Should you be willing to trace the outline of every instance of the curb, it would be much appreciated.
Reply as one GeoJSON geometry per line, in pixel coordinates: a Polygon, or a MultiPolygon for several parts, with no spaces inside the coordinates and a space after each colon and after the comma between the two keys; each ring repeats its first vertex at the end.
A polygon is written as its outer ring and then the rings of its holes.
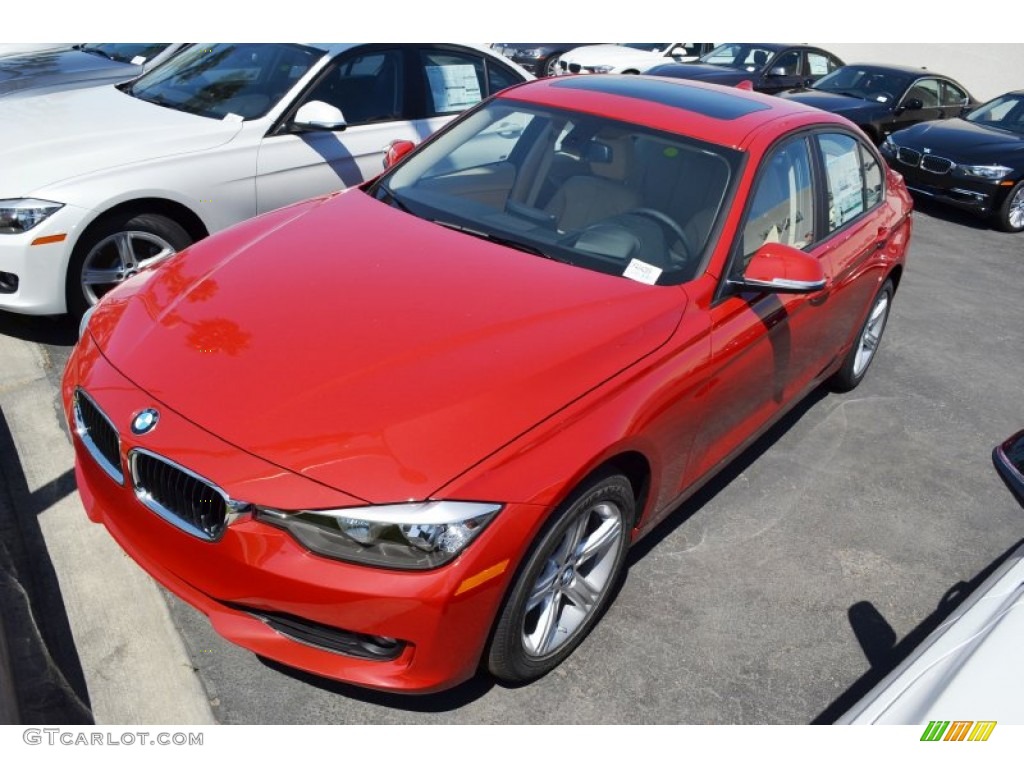
{"type": "Polygon", "coordinates": [[[7,611],[5,607],[0,613],[0,725],[20,725],[21,721],[17,699],[15,693],[13,672],[10,661],[4,617],[7,611]]]}
{"type": "MultiPolygon", "coordinates": [[[[73,487],[74,452],[61,423],[54,385],[47,379],[47,363],[41,348],[30,342],[0,334],[0,404],[17,454],[14,458],[24,477],[20,495],[31,501],[15,498],[15,514],[26,517],[26,524],[37,525],[56,578],[96,724],[215,724],[210,704],[159,588],[116,544],[103,527],[90,522],[73,487]]],[[[8,657],[14,657],[14,639],[31,633],[31,627],[7,625],[8,657]]]]}

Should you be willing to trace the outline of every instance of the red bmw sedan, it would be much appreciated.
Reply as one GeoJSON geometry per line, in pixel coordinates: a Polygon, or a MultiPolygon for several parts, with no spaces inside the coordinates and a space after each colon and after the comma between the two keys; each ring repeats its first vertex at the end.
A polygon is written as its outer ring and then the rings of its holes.
{"type": "Polygon", "coordinates": [[[424,692],[450,687],[485,669],[502,681],[522,682],[544,675],[568,656],[598,621],[624,571],[627,549],[822,382],[844,391],[860,383],[876,353],[902,272],[911,231],[910,196],[862,132],[841,117],[755,93],[672,79],[609,76],[554,79],[516,86],[481,104],[363,186],[277,210],[202,241],[111,292],[84,320],[82,336],[65,372],[62,397],[74,436],[78,485],[87,511],[159,582],[206,614],[221,635],[263,656],[320,675],[378,689],[424,692]]]}

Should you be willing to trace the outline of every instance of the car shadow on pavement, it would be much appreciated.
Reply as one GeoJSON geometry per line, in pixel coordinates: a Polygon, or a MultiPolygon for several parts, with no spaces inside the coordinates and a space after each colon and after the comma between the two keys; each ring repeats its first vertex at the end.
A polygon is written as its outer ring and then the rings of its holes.
{"type": "Polygon", "coordinates": [[[643,558],[663,540],[678,528],[742,474],[797,423],[812,408],[819,402],[829,396],[827,385],[821,385],[809,394],[767,431],[696,492],[674,510],[647,535],[630,549],[627,564],[629,568],[643,558]]]}
{"type": "Polygon", "coordinates": [[[852,630],[868,661],[870,669],[841,694],[813,720],[810,724],[831,724],[850,709],[887,675],[901,663],[934,631],[950,616],[953,611],[1024,543],[1024,539],[1015,543],[969,582],[959,581],[944,593],[934,611],[900,641],[896,642],[896,634],[889,623],[870,601],[861,601],[848,608],[848,616],[852,630]]]}
{"type": "MultiPolygon", "coordinates": [[[[37,517],[76,489],[75,480],[71,469],[36,490],[30,490],[4,413],[0,407],[0,610],[2,614],[0,630],[6,634],[20,719],[25,724],[92,724],[87,687],[72,635],[59,584],[37,517]]],[[[0,678],[9,671],[0,669],[0,678]]]]}
{"type": "Polygon", "coordinates": [[[459,709],[482,697],[494,687],[494,682],[483,674],[478,674],[468,681],[446,691],[436,693],[415,695],[391,693],[363,688],[316,676],[257,655],[258,660],[269,668],[296,680],[329,693],[340,695],[362,702],[398,710],[425,713],[442,713],[459,709]]]}
{"type": "Polygon", "coordinates": [[[35,343],[55,346],[72,347],[78,340],[78,321],[69,315],[55,316],[32,316],[0,311],[0,334],[35,343]]]}
{"type": "MultiPolygon", "coordinates": [[[[918,194],[914,196],[914,212],[923,215],[973,229],[1000,232],[997,228],[993,226],[991,220],[951,206],[943,204],[918,194]]],[[[1014,233],[1004,233],[1012,237],[1014,233]]]]}

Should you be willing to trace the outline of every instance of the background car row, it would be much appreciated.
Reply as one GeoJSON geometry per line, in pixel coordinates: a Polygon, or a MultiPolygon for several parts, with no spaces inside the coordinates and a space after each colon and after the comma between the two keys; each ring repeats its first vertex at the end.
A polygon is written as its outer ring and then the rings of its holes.
{"type": "Polygon", "coordinates": [[[521,55],[522,49],[544,51],[548,58],[541,74],[640,73],[746,87],[836,113],[857,124],[882,150],[887,160],[906,176],[912,192],[991,218],[998,228],[1011,232],[1024,231],[1024,98],[1021,92],[1010,92],[982,105],[967,88],[953,78],[919,67],[859,63],[848,65],[831,52],[815,46],[766,43],[666,44],[627,43],[584,46],[564,52],[556,63],[553,58],[563,45],[495,44],[505,54],[521,55]],[[689,63],[693,53],[704,51],[697,61],[689,63]]]}

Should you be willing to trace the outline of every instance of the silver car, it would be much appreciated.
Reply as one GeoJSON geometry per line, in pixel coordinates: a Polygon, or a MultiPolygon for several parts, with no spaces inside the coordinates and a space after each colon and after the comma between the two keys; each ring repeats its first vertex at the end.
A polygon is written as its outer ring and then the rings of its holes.
{"type": "Polygon", "coordinates": [[[61,50],[50,50],[0,57],[0,97],[30,95],[82,87],[123,82],[137,77],[167,60],[183,48],[186,44],[149,43],[88,43],[61,50]]]}

